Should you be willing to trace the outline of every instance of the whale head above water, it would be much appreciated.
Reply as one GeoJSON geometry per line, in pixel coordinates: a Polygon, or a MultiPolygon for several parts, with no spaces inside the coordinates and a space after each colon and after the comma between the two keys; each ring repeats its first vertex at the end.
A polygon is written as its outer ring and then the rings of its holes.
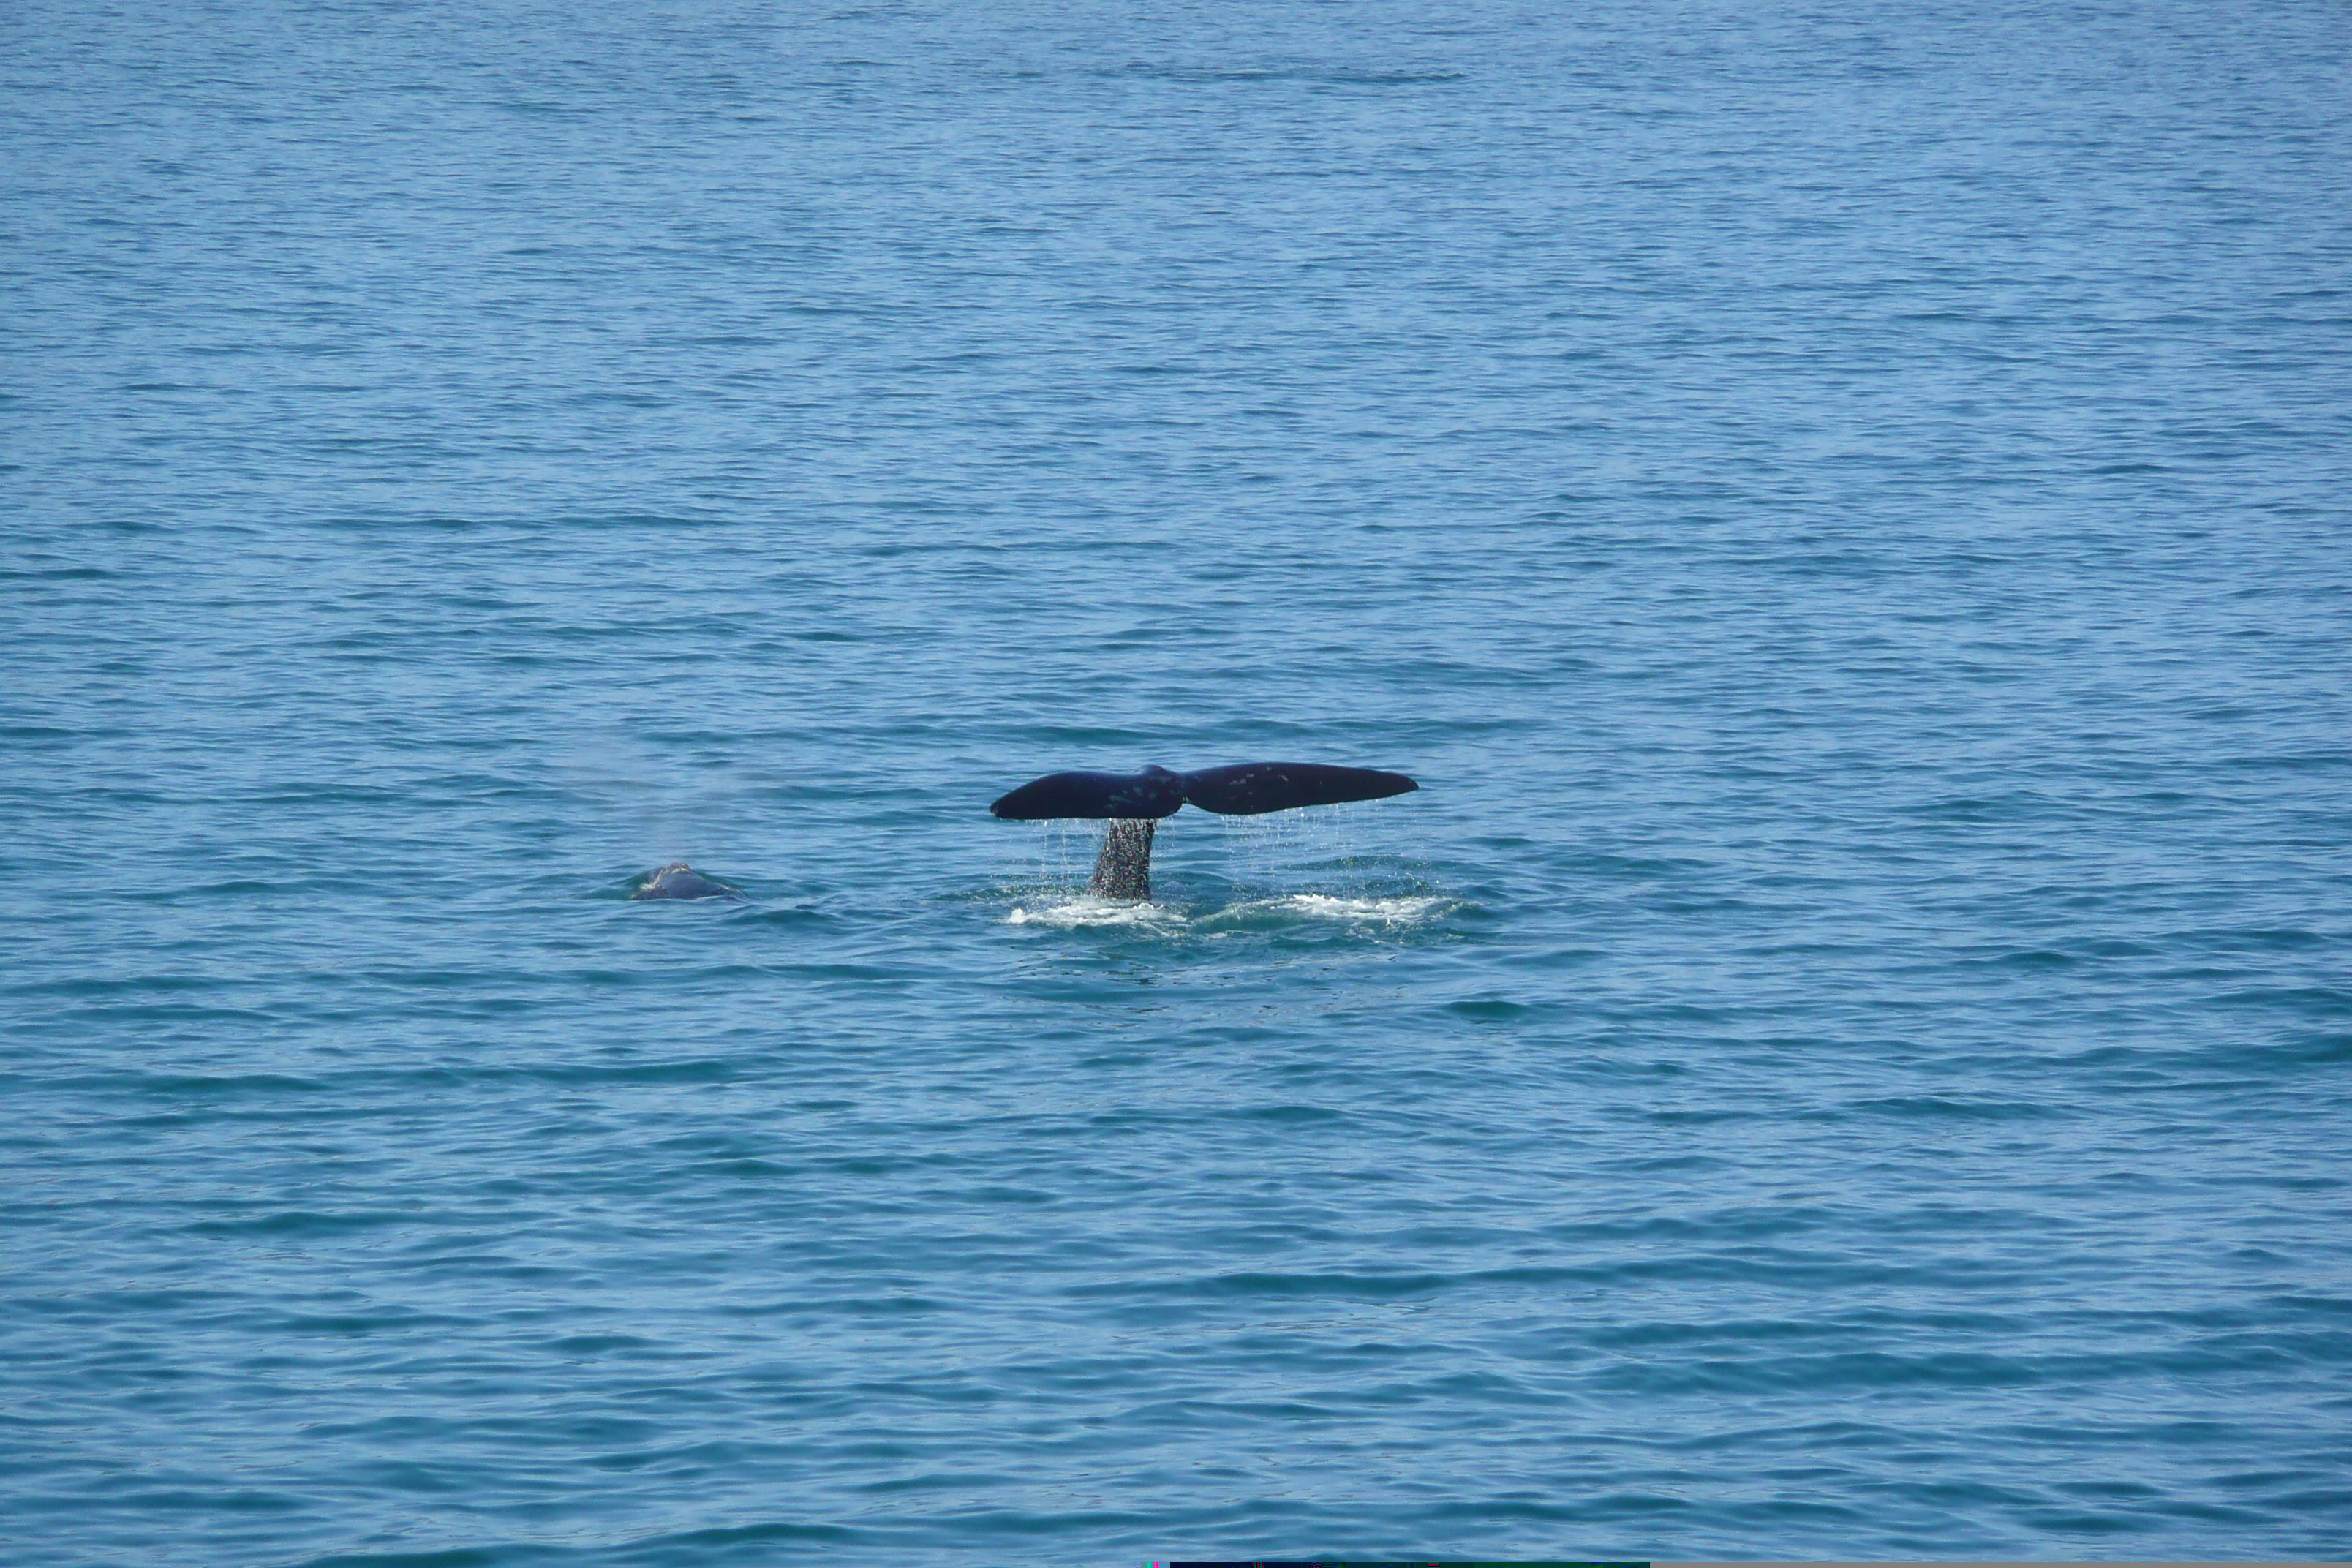
{"type": "Polygon", "coordinates": [[[669,864],[646,874],[630,894],[632,901],[664,900],[698,900],[715,898],[741,898],[740,889],[703,876],[683,861],[669,864]]]}

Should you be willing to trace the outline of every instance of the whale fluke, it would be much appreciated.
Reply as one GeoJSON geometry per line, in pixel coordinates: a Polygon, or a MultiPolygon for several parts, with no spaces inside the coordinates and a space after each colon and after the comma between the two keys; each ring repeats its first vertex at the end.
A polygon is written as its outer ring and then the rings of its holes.
{"type": "Polygon", "coordinates": [[[1187,804],[1221,815],[1255,815],[1309,806],[1382,798],[1418,790],[1416,781],[1396,773],[1317,763],[1252,763],[1179,773],[1153,765],[1131,775],[1071,771],[1043,776],[998,798],[989,808],[993,816],[1009,820],[1108,819],[1110,823],[1088,890],[1109,899],[1150,899],[1150,857],[1158,819],[1174,815],[1187,804]]]}
{"type": "Polygon", "coordinates": [[[676,862],[647,873],[630,895],[631,900],[698,900],[714,898],[742,898],[740,889],[703,876],[683,862],[676,862]]]}
{"type": "Polygon", "coordinates": [[[1255,815],[1308,806],[1383,798],[1417,790],[1417,783],[1405,775],[1377,770],[1312,763],[1252,763],[1178,773],[1154,765],[1131,775],[1076,771],[1045,775],[1005,795],[990,805],[991,814],[1004,819],[1033,820],[1064,818],[1138,819],[1166,817],[1188,804],[1222,815],[1255,815]]]}

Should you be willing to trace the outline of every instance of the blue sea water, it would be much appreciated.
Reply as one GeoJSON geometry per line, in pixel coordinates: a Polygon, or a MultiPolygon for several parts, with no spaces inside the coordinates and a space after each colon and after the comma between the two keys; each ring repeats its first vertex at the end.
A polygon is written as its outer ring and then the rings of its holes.
{"type": "Polygon", "coordinates": [[[2340,4],[26,4],[0,13],[0,1555],[12,1564],[1091,1563],[1209,1555],[2338,1557],[2352,1532],[2352,93],[2340,4]],[[1403,769],[1420,794],[1285,817],[1166,823],[1152,907],[1087,900],[1087,829],[996,823],[987,801],[1039,772],[1272,757],[1403,769]],[[630,903],[635,876],[677,858],[744,888],[744,902],[630,903]]]}

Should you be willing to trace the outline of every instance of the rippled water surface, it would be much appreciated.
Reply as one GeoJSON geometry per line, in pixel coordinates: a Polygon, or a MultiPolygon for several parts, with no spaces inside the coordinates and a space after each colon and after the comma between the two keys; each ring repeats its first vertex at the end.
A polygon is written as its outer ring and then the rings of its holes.
{"type": "Polygon", "coordinates": [[[36,0],[0,16],[0,1555],[22,1564],[1098,1563],[1213,1554],[2336,1556],[2352,1531],[2352,150],[2340,5],[72,5],[36,0]],[[1038,772],[1267,758],[1400,768],[1419,795],[1281,817],[1167,822],[1150,907],[1087,899],[1087,829],[997,823],[986,802],[1038,772]],[[677,858],[744,889],[742,902],[631,903],[633,879],[677,858]]]}

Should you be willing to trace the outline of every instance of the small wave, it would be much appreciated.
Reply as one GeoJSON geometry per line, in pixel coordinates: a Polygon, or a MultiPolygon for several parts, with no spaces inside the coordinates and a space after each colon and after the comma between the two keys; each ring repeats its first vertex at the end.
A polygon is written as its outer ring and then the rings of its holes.
{"type": "Polygon", "coordinates": [[[1436,896],[1371,898],[1305,893],[1270,899],[1238,901],[1195,918],[1168,904],[1113,900],[1087,894],[1050,904],[1014,907],[1007,917],[1007,923],[1063,929],[1118,927],[1170,932],[1190,929],[1277,927],[1305,920],[1396,926],[1417,923],[1454,908],[1459,901],[1436,896]]]}
{"type": "Polygon", "coordinates": [[[1442,68],[1400,67],[1387,69],[1336,66],[1299,64],[1249,67],[1198,68],[1135,61],[1123,68],[1106,68],[1097,74],[1111,77],[1128,76],[1195,85],[1291,82],[1352,87],[1399,87],[1456,83],[1468,79],[1468,72],[1442,68]]]}
{"type": "Polygon", "coordinates": [[[1453,907],[1454,900],[1436,896],[1375,898],[1349,898],[1309,893],[1294,895],[1270,901],[1270,907],[1314,918],[1395,924],[1414,923],[1453,907]]]}

